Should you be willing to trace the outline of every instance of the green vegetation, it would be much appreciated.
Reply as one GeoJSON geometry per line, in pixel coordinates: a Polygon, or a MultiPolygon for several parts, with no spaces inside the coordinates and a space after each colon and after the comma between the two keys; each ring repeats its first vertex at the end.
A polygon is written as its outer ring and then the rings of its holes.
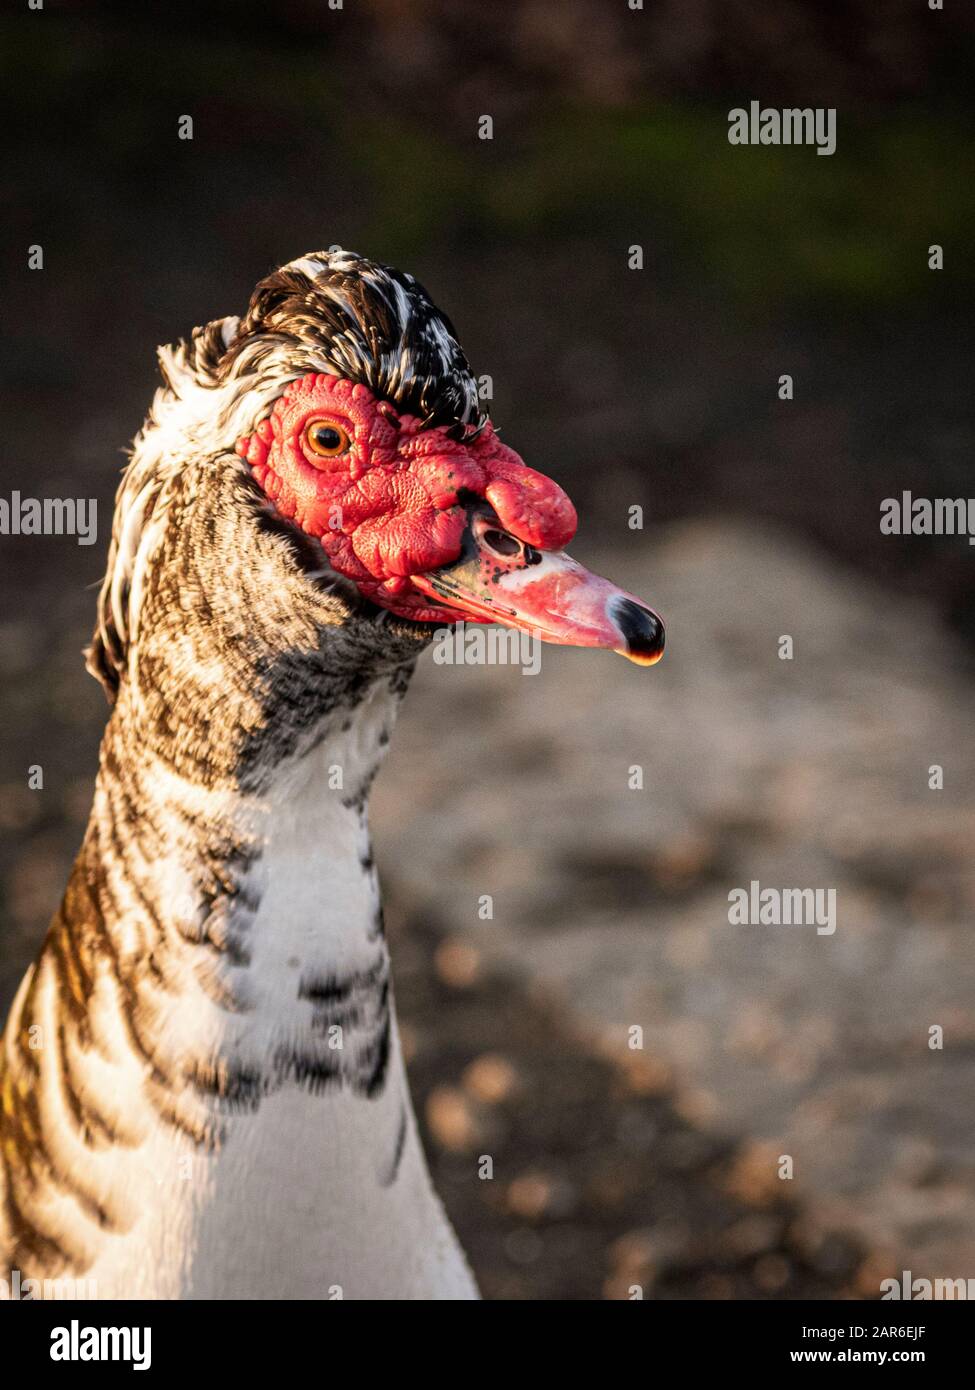
{"type": "Polygon", "coordinates": [[[644,104],[628,108],[538,104],[516,118],[498,119],[494,142],[482,144],[451,115],[436,119],[405,102],[364,101],[359,69],[321,49],[261,48],[226,32],[210,37],[132,27],[124,34],[124,48],[86,32],[83,20],[45,24],[43,49],[37,49],[37,25],[0,25],[7,62],[5,93],[31,125],[52,129],[122,181],[145,173],[146,151],[172,123],[174,109],[196,112],[200,153],[215,161],[280,159],[310,180],[337,177],[342,195],[353,195],[366,242],[401,260],[443,242],[493,245],[607,234],[644,244],[649,262],[661,255],[676,275],[694,276],[753,309],[823,298],[856,310],[917,296],[970,294],[974,288],[972,262],[964,255],[975,211],[970,167],[975,131],[971,114],[902,104],[853,115],[838,109],[838,151],[822,158],[810,147],[735,147],[727,142],[727,108],[705,103],[644,104]],[[933,241],[945,245],[946,272],[931,279],[926,249],[933,241]]]}

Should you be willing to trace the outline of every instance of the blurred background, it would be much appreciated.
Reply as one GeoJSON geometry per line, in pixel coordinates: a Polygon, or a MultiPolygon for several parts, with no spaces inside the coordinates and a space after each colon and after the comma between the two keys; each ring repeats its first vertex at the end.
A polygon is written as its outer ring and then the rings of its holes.
{"type": "Polygon", "coordinates": [[[876,1297],[885,1276],[975,1277],[975,1090],[973,553],[963,537],[881,537],[878,506],[887,495],[970,495],[974,18],[959,5],[648,0],[635,12],[622,0],[353,0],[143,6],[64,0],[0,19],[5,129],[13,136],[3,179],[6,279],[2,323],[3,494],[98,497],[99,543],[0,537],[0,1006],[5,1007],[54,910],[86,821],[105,703],[82,668],[124,447],[140,425],[156,381],[153,350],[215,316],[243,311],[252,285],[276,264],[335,242],[414,272],[453,320],[476,372],[493,377],[492,415],[511,444],[570,491],[582,518],[573,553],[662,609],[669,653],[651,673],[598,653],[545,649],[541,670],[421,667],[372,803],[413,1087],[435,1176],[487,1296],[517,1298],[684,1297],[876,1297]],[[837,933],[728,925],[727,893],[750,883],[837,888],[837,933]],[[837,107],[837,150],[729,146],[727,111],[756,99],[766,106],[837,107]],[[495,1181],[476,1180],[475,1156],[494,1155],[495,1181]],[[494,921],[478,921],[477,896],[494,894],[494,921]],[[44,271],[27,271],[27,246],[44,246],[44,271]],[[945,270],[928,270],[930,244],[945,246],[945,270]],[[32,763],[44,765],[44,791],[26,789],[32,763]],[[494,141],[476,139],[480,115],[494,117],[494,141]],[[795,400],[778,399],[780,374],[794,375],[795,400]],[[779,635],[794,637],[795,660],[778,660],[779,635]],[[778,1180],[778,1155],[793,1156],[795,1179],[778,1180]],[[193,141],[176,138],[182,114],[194,117],[193,141]],[[933,763],[945,767],[944,790],[927,788],[933,763]],[[944,1050],[928,1050],[931,1026],[945,1028],[944,1050]],[[627,787],[635,763],[645,767],[645,790],[627,787]],[[632,505],[644,508],[645,530],[628,529],[632,505]]]}

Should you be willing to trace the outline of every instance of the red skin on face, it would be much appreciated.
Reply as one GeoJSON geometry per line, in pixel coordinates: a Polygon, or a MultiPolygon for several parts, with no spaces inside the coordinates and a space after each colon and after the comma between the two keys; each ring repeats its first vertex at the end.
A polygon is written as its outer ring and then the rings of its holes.
{"type": "Polygon", "coordinates": [[[454,623],[458,611],[434,606],[412,584],[409,576],[433,571],[458,559],[467,518],[456,497],[463,490],[483,498],[493,507],[504,529],[540,550],[561,550],[575,534],[577,519],[572,502],[555,482],[525,465],[517,453],[500,442],[490,423],[472,440],[462,443],[449,437],[447,426],[421,429],[418,418],[400,416],[398,429],[387,417],[397,415],[364,386],[328,375],[311,374],[291,383],[253,434],[238,440],[237,453],[251,465],[255,478],[278,511],[320,542],[335,569],[355,582],[365,598],[406,618],[454,623]],[[319,420],[343,428],[351,440],[350,448],[334,459],[315,454],[304,437],[309,425],[319,420]]]}

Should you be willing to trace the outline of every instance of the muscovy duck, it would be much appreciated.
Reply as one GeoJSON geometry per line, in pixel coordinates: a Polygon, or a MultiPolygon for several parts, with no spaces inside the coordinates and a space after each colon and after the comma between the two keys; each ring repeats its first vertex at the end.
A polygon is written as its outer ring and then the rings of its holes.
{"type": "Polygon", "coordinates": [[[430,1181],[407,1088],[367,821],[368,794],[416,660],[437,629],[457,621],[500,622],[560,643],[604,647],[651,665],[663,651],[663,624],[643,603],[583,569],[563,552],[577,525],[571,501],[553,481],[526,466],[479,412],[475,380],[450,323],[412,277],[343,250],[304,255],[259,283],[244,316],[215,321],[159,355],[164,378],[122,478],[88,666],[111,699],[90,821],[60,908],[12,1006],[3,1041],[0,1118],[0,1264],[33,1279],[77,1278],[99,1298],[476,1298],[475,1282],[430,1181]]]}

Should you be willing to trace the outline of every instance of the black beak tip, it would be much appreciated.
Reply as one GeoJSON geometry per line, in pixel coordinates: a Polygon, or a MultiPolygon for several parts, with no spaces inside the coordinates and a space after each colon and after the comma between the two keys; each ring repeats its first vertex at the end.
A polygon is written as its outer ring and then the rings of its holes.
{"type": "Polygon", "coordinates": [[[663,622],[657,614],[630,599],[618,599],[614,604],[612,616],[625,641],[627,656],[641,664],[652,664],[659,660],[663,653],[665,644],[665,632],[663,622]]]}

